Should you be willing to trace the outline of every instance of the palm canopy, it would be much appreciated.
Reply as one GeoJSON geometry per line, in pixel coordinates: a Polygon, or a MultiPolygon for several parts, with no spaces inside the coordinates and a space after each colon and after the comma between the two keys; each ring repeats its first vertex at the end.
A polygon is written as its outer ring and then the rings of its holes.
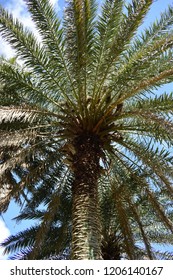
{"type": "MultiPolygon", "coordinates": [[[[60,155],[67,167],[69,172],[73,173],[74,179],[72,183],[73,203],[73,234],[74,258],[78,258],[81,252],[80,258],[100,258],[100,228],[98,202],[98,181],[103,171],[108,172],[113,169],[116,174],[115,164],[129,175],[138,167],[146,171],[148,178],[148,184],[143,189],[154,207],[169,229],[173,232],[173,225],[158,202],[154,189],[159,189],[172,200],[172,158],[168,152],[164,150],[165,143],[168,148],[172,143],[173,126],[172,119],[172,106],[173,102],[172,93],[154,94],[154,90],[162,85],[173,81],[172,54],[173,37],[172,36],[173,8],[169,7],[150,27],[140,34],[136,34],[138,29],[153,2],[148,0],[141,1],[133,0],[129,3],[121,0],[105,1],[102,7],[101,13],[97,16],[97,4],[92,0],[68,0],[64,15],[63,21],[59,20],[48,0],[27,0],[26,4],[41,37],[41,42],[15,18],[1,7],[0,12],[0,30],[3,37],[9,42],[23,62],[22,66],[2,60],[0,66],[0,80],[2,84],[8,83],[9,94],[15,99],[20,95],[21,101],[18,105],[2,103],[0,109],[0,134],[1,142],[0,146],[1,158],[0,165],[1,185],[8,189],[7,195],[3,199],[0,205],[2,211],[8,207],[10,197],[18,198],[20,194],[24,195],[24,188],[30,189],[28,178],[33,174],[38,177],[42,169],[49,170],[57,164],[60,155]],[[15,185],[13,171],[21,166],[26,166],[29,173],[22,181],[15,185]],[[34,157],[42,159],[42,166],[35,171],[32,164],[34,157]],[[87,229],[80,225],[88,224],[87,229]],[[152,181],[154,188],[149,187],[152,181]]],[[[121,179],[117,172],[117,181],[121,179]]],[[[128,237],[126,242],[130,244],[128,237]]]]}

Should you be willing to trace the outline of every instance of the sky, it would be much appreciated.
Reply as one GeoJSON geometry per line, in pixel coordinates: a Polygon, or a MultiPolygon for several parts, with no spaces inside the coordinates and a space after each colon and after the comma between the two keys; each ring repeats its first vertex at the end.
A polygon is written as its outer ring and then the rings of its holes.
{"type": "MultiPolygon", "coordinates": [[[[11,219],[18,215],[20,209],[16,206],[14,202],[12,201],[8,210],[3,216],[0,216],[0,242],[10,235],[10,234],[14,234],[30,226],[32,224],[25,221],[17,225],[14,220],[11,219]]],[[[8,10],[8,11],[13,13],[14,17],[18,18],[24,25],[26,27],[33,31],[39,40],[39,36],[37,32],[29,14],[26,9],[26,3],[22,0],[0,0],[0,4],[8,10]]],[[[160,13],[166,9],[168,5],[173,5],[173,0],[155,0],[146,18],[145,17],[145,22],[141,28],[146,27],[157,18],[159,18],[160,13]]],[[[0,36],[0,54],[7,58],[13,57],[15,54],[14,52],[8,44],[2,40],[0,36]]],[[[64,7],[64,0],[49,0],[55,8],[57,13],[61,18],[64,7]]],[[[161,90],[167,91],[173,91],[171,85],[168,85],[161,90]]],[[[0,260],[5,258],[2,255],[2,250],[0,247],[0,260]]]]}
{"type": "MultiPolygon", "coordinates": [[[[10,235],[10,231],[3,220],[1,218],[0,221],[0,243],[4,240],[10,235]]],[[[0,260],[2,260],[6,258],[3,254],[3,250],[4,249],[0,248],[0,260]]]]}

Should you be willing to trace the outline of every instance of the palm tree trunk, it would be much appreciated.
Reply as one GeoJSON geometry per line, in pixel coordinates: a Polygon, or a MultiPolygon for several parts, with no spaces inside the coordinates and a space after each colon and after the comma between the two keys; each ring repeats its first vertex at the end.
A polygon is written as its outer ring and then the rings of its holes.
{"type": "Polygon", "coordinates": [[[100,156],[100,149],[99,144],[97,140],[94,136],[85,136],[80,137],[75,141],[75,145],[76,153],[74,160],[74,172],[75,178],[73,184],[72,193],[73,197],[72,216],[72,258],[80,260],[85,259],[101,259],[101,231],[99,210],[98,203],[98,189],[97,184],[99,176],[100,170],[99,162],[100,156]]]}

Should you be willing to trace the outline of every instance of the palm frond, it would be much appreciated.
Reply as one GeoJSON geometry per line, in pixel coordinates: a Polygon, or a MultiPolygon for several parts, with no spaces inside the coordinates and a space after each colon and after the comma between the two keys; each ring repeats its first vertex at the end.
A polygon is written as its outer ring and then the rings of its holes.
{"type": "Polygon", "coordinates": [[[35,226],[20,232],[16,235],[13,235],[9,237],[4,241],[1,244],[1,246],[5,246],[4,254],[10,254],[23,248],[32,247],[34,244],[34,237],[38,229],[38,226],[35,226]]]}
{"type": "Polygon", "coordinates": [[[62,75],[61,76],[61,71],[55,73],[54,69],[51,64],[49,60],[49,55],[44,47],[39,44],[32,33],[28,30],[24,29],[22,24],[10,14],[1,7],[0,10],[0,16],[1,14],[0,21],[1,33],[4,38],[10,43],[14,44],[14,47],[18,53],[25,63],[25,66],[30,69],[33,69],[36,74],[42,79],[42,84],[50,90],[53,89],[58,88],[60,93],[68,98],[63,87],[64,79],[62,75]]]}
{"type": "MultiPolygon", "coordinates": [[[[61,23],[51,5],[48,0],[42,0],[38,1],[26,1],[27,3],[28,8],[32,16],[32,18],[36,25],[40,35],[41,35],[42,41],[45,47],[47,52],[49,55],[50,62],[52,70],[52,72],[55,64],[55,68],[61,68],[61,75],[67,76],[70,83],[73,89],[75,95],[75,88],[74,88],[72,79],[71,74],[69,70],[69,66],[66,61],[64,55],[65,55],[65,51],[63,35],[63,31],[61,27],[61,23]]],[[[54,70],[55,74],[58,74],[55,72],[54,70]]]]}
{"type": "Polygon", "coordinates": [[[45,50],[37,42],[33,34],[29,31],[23,28],[23,26],[19,21],[18,19],[14,19],[14,17],[1,7],[0,8],[0,23],[1,33],[4,38],[10,43],[12,43],[14,47],[20,55],[24,60],[26,64],[27,65],[31,67],[31,65],[38,71],[43,71],[44,67],[48,66],[48,61],[45,50]]]}
{"type": "Polygon", "coordinates": [[[22,211],[23,212],[14,218],[12,219],[14,220],[18,223],[22,221],[23,220],[31,220],[33,219],[38,221],[39,220],[43,219],[44,213],[45,215],[45,210],[42,210],[34,209],[34,211],[31,209],[28,210],[27,208],[26,210],[26,206],[25,209],[22,211]]]}
{"type": "Polygon", "coordinates": [[[168,251],[166,252],[156,251],[155,253],[157,256],[159,260],[173,260],[173,253],[168,251]]]}
{"type": "Polygon", "coordinates": [[[139,84],[132,87],[132,89],[127,93],[126,91],[125,94],[120,98],[119,99],[119,103],[121,103],[126,99],[134,96],[136,93],[141,92],[144,90],[148,90],[154,86],[156,86],[154,85],[160,86],[169,82],[172,82],[173,80],[173,69],[171,68],[165,70],[161,70],[161,72],[154,76],[150,77],[147,79],[145,79],[141,80],[139,84]]]}
{"type": "Polygon", "coordinates": [[[86,73],[86,68],[91,62],[91,58],[93,49],[92,46],[94,42],[94,25],[96,5],[94,0],[90,1],[86,0],[87,1],[69,0],[66,8],[64,22],[66,38],[66,53],[72,66],[72,70],[77,77],[77,80],[80,76],[82,78],[81,81],[84,81],[86,73]]]}
{"type": "Polygon", "coordinates": [[[131,102],[127,102],[126,107],[127,105],[126,110],[127,110],[131,111],[135,109],[136,110],[145,110],[150,111],[151,109],[153,113],[165,113],[169,112],[169,114],[173,113],[171,111],[173,99],[173,94],[171,91],[168,95],[166,92],[158,96],[150,97],[147,98],[141,102],[140,100],[138,101],[134,100],[131,102]]]}
{"type": "MultiPolygon", "coordinates": [[[[163,149],[159,152],[159,151],[158,147],[153,147],[152,143],[148,143],[146,144],[141,142],[139,146],[138,145],[136,141],[135,142],[133,139],[131,143],[134,149],[133,148],[134,155],[138,157],[139,161],[140,159],[147,169],[147,167],[151,168],[152,172],[153,172],[158,175],[157,176],[161,178],[162,176],[166,179],[169,174],[170,174],[171,177],[172,171],[170,165],[172,159],[169,157],[169,153],[163,149]],[[138,154],[139,156],[139,152],[138,147],[140,150],[144,152],[140,153],[140,158],[139,160],[138,154]]],[[[124,145],[130,152],[130,146],[127,145],[123,143],[123,147],[124,145]]]]}
{"type": "Polygon", "coordinates": [[[108,1],[110,0],[106,1],[105,2],[102,7],[102,13],[99,17],[97,24],[98,33],[97,58],[96,62],[95,79],[94,88],[93,90],[95,95],[95,91],[97,83],[98,76],[101,71],[101,67],[105,58],[105,53],[109,51],[108,50],[112,43],[112,40],[114,40],[115,35],[119,28],[121,23],[122,15],[123,1],[118,1],[120,0],[114,1],[108,1]]]}
{"type": "Polygon", "coordinates": [[[49,109],[50,110],[52,110],[56,105],[56,109],[58,105],[58,102],[51,97],[50,92],[48,93],[44,86],[44,88],[43,89],[43,84],[38,83],[38,79],[36,82],[36,78],[31,77],[30,72],[26,71],[25,71],[19,67],[12,65],[3,61],[0,65],[0,78],[2,82],[4,82],[9,81],[10,85],[11,86],[15,87],[15,91],[20,91],[20,95],[24,98],[23,102],[25,102],[28,104],[32,99],[32,104],[34,104],[34,100],[37,104],[39,100],[40,105],[45,107],[47,105],[49,109]]]}
{"type": "Polygon", "coordinates": [[[133,36],[137,30],[148,10],[153,1],[144,1],[140,2],[135,0],[130,3],[126,5],[126,8],[127,14],[123,13],[123,15],[119,24],[118,25],[119,28],[115,29],[114,37],[109,48],[109,51],[104,55],[105,59],[104,63],[105,67],[105,71],[101,71],[105,74],[104,75],[101,80],[101,83],[99,83],[99,90],[103,85],[103,84],[107,78],[112,69],[112,66],[114,66],[114,70],[112,71],[115,71],[115,64],[114,64],[117,59],[118,62],[119,57],[123,52],[127,46],[130,42],[133,36]]]}
{"type": "Polygon", "coordinates": [[[141,232],[144,243],[146,248],[147,254],[150,260],[154,259],[154,258],[150,242],[147,236],[147,233],[146,233],[143,225],[139,215],[138,214],[138,210],[135,206],[135,204],[134,206],[132,201],[131,203],[131,201],[127,199],[129,204],[129,206],[131,210],[132,211],[136,221],[138,225],[141,232]]]}
{"type": "MultiPolygon", "coordinates": [[[[47,210],[44,214],[41,222],[39,230],[37,232],[35,239],[35,245],[29,257],[30,259],[34,259],[38,257],[41,248],[43,244],[51,225],[55,218],[55,216],[58,217],[59,210],[61,214],[60,208],[64,207],[63,204],[63,200],[65,196],[66,206],[68,209],[66,194],[67,196],[66,189],[67,187],[68,189],[69,178],[62,171],[62,175],[59,179],[58,178],[55,186],[56,190],[46,199],[48,199],[46,203],[47,204],[47,210]]],[[[43,187],[45,183],[50,184],[45,181],[41,188],[43,191],[43,187]]],[[[66,212],[64,208],[64,210],[64,214],[65,212],[67,216],[68,215],[68,211],[66,212]]],[[[61,226],[61,216],[60,219],[59,223],[61,226]]],[[[57,172],[59,170],[56,170],[56,175],[58,175],[57,172]]],[[[28,207],[31,207],[30,203],[28,207]]],[[[38,198],[36,201],[37,201],[38,204],[38,198]]],[[[45,199],[44,196],[43,199],[45,199]]]]}
{"type": "Polygon", "coordinates": [[[35,111],[28,108],[27,109],[21,108],[8,107],[2,106],[4,107],[0,107],[0,123],[7,122],[13,122],[14,120],[26,122],[31,122],[31,124],[34,120],[34,115],[35,111]]]}
{"type": "Polygon", "coordinates": [[[162,221],[169,230],[173,233],[173,222],[168,218],[164,212],[164,210],[161,204],[158,203],[157,198],[155,198],[153,193],[149,190],[146,190],[148,195],[148,197],[154,208],[157,212],[162,221]]]}
{"type": "Polygon", "coordinates": [[[119,195],[116,192],[115,196],[116,204],[117,205],[116,209],[117,213],[117,217],[121,227],[121,231],[123,235],[124,239],[124,242],[125,250],[127,254],[130,259],[135,259],[135,251],[134,246],[135,248],[134,242],[134,238],[132,232],[127,215],[125,208],[125,207],[121,198],[117,196],[119,195]]]}
{"type": "Polygon", "coordinates": [[[30,130],[28,129],[27,131],[23,131],[13,132],[9,133],[5,132],[4,133],[0,132],[0,151],[2,151],[2,149],[7,148],[5,149],[12,147],[18,147],[22,145],[22,144],[26,144],[33,141],[37,136],[37,133],[31,129],[30,130]]]}

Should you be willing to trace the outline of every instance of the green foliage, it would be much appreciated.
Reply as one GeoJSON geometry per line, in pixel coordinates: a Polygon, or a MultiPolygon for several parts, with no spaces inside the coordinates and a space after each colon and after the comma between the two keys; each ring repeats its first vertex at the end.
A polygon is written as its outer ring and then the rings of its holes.
{"type": "MultiPolygon", "coordinates": [[[[173,131],[172,110],[173,106],[172,93],[158,93],[152,89],[157,89],[162,85],[173,82],[172,52],[173,40],[172,30],[173,18],[173,7],[169,7],[150,27],[139,34],[138,29],[142,23],[153,1],[138,1],[134,0],[129,3],[119,0],[111,1],[107,0],[103,3],[101,11],[97,16],[98,9],[95,0],[69,0],[66,6],[63,20],[59,20],[48,0],[28,0],[26,4],[40,36],[39,40],[7,11],[0,7],[0,32],[3,37],[15,49],[17,57],[21,59],[22,65],[15,60],[8,61],[2,58],[0,62],[0,186],[1,193],[0,212],[6,211],[12,197],[21,205],[23,198],[27,201],[33,196],[30,206],[34,214],[29,211],[30,217],[41,215],[41,222],[36,231],[31,230],[28,234],[40,241],[33,254],[40,256],[40,251],[57,213],[67,186],[71,191],[76,161],[77,140],[86,135],[93,139],[97,139],[98,148],[97,159],[100,158],[99,172],[103,187],[97,186],[103,200],[105,189],[110,189],[110,199],[116,214],[110,213],[110,220],[114,220],[120,230],[124,245],[123,249],[130,259],[137,258],[135,243],[133,220],[139,231],[149,258],[153,258],[150,238],[148,238],[149,230],[144,230],[143,221],[146,214],[145,202],[151,211],[155,211],[154,218],[151,214],[148,219],[157,219],[172,233],[173,229],[172,219],[167,213],[167,208],[162,202],[162,198],[172,201],[173,192],[172,185],[172,148],[173,131]],[[42,214],[35,209],[43,201],[47,206],[47,212],[42,214]],[[143,206],[136,205],[139,200],[143,201],[143,206]],[[135,184],[129,180],[135,179],[135,184]]],[[[66,247],[57,248],[58,253],[66,247]]],[[[70,225],[66,222],[64,231],[70,225]]],[[[50,255],[50,251],[42,255],[50,255]]]]}
{"type": "MultiPolygon", "coordinates": [[[[122,168],[115,166],[119,172],[116,172],[116,176],[110,174],[109,178],[102,177],[99,183],[100,208],[102,225],[102,254],[104,259],[143,259],[147,258],[152,259],[172,259],[172,253],[164,253],[155,249],[156,244],[172,244],[172,234],[162,222],[162,217],[160,217],[153,211],[153,207],[147,197],[147,192],[143,189],[147,187],[147,177],[138,170],[128,176],[125,170],[123,174],[122,168]]],[[[55,184],[53,189],[52,182],[44,180],[32,193],[29,200],[25,204],[21,212],[15,219],[17,223],[23,220],[34,220],[36,225],[7,239],[1,244],[5,248],[4,253],[9,254],[11,259],[30,259],[36,252],[35,248],[39,248],[36,259],[69,259],[71,252],[71,224],[72,220],[71,213],[72,195],[70,187],[70,181],[66,181],[62,189],[60,185],[55,184]]],[[[167,200],[161,192],[157,192],[157,199],[164,205],[167,212],[167,218],[172,219],[173,212],[171,208],[172,202],[169,204],[167,200]]],[[[60,170],[63,169],[59,166],[60,170]]]]}

